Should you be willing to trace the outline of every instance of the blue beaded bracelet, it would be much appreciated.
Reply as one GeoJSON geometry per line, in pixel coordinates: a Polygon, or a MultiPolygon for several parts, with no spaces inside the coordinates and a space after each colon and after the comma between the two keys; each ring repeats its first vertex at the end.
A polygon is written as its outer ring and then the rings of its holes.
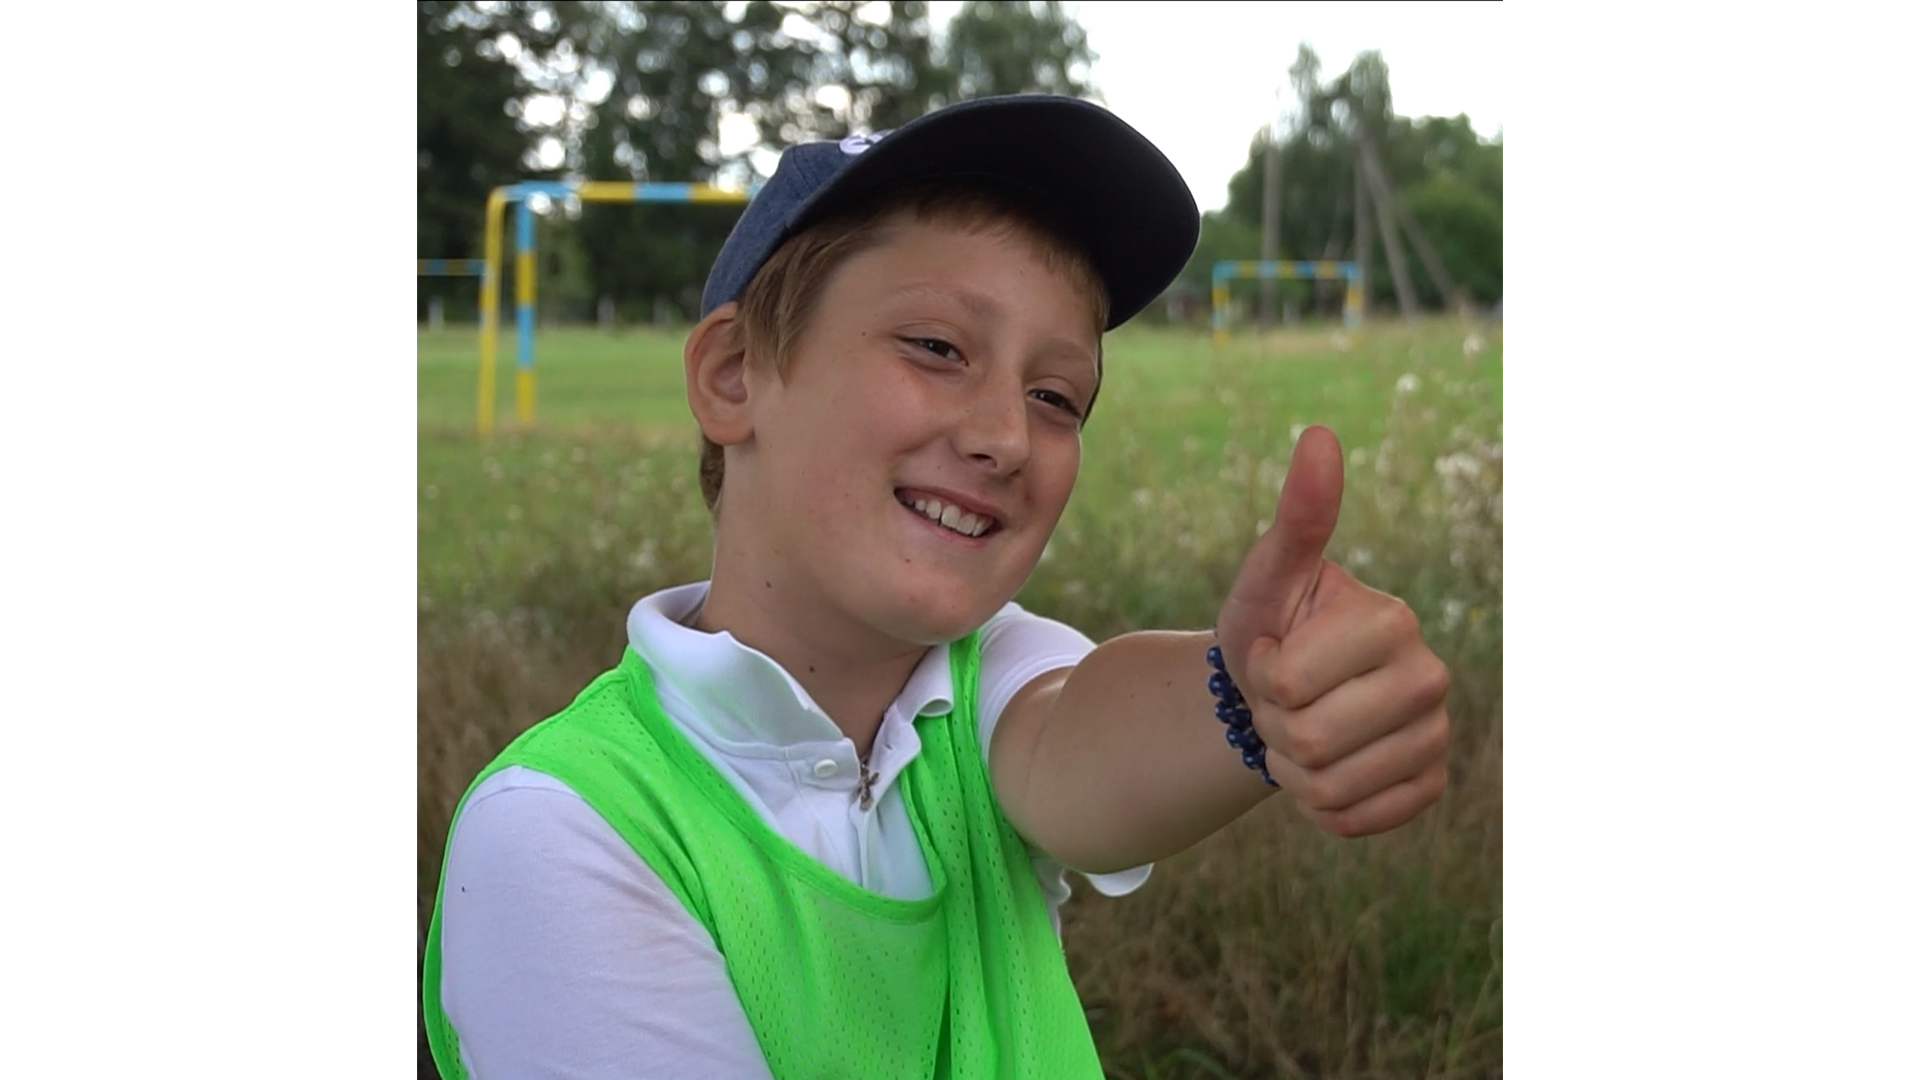
{"type": "Polygon", "coordinates": [[[1240,751],[1243,763],[1250,769],[1258,771],[1269,786],[1280,787],[1269,774],[1265,761],[1266,749],[1264,743],[1252,726],[1251,712],[1242,695],[1225,669],[1223,653],[1217,644],[1209,648],[1207,658],[1215,673],[1209,677],[1209,689],[1218,700],[1215,707],[1216,716],[1226,727],[1226,740],[1229,745],[1240,751]]]}

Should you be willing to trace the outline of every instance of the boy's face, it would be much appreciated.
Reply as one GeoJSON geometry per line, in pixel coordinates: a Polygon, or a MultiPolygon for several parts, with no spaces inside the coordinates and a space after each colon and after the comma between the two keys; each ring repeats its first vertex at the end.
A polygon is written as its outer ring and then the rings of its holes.
{"type": "Polygon", "coordinates": [[[1068,501],[1080,459],[1080,421],[1096,389],[1099,335],[1092,303],[1066,274],[1049,268],[1026,235],[1001,229],[970,231],[896,217],[882,243],[848,259],[828,282],[782,378],[767,366],[750,367],[753,436],[744,453],[729,455],[721,527],[743,526],[753,555],[756,594],[825,631],[866,629],[898,641],[929,645],[958,638],[981,624],[1013,596],[1031,574],[1068,501]]]}

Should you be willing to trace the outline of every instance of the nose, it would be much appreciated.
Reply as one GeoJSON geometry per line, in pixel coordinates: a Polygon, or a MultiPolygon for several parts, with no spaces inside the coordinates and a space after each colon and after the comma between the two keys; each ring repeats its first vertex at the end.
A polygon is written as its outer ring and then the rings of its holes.
{"type": "Polygon", "coordinates": [[[1030,452],[1029,414],[1024,387],[1015,380],[996,380],[992,385],[979,387],[962,408],[954,439],[956,450],[994,475],[1008,476],[1018,472],[1027,462],[1030,452]]]}

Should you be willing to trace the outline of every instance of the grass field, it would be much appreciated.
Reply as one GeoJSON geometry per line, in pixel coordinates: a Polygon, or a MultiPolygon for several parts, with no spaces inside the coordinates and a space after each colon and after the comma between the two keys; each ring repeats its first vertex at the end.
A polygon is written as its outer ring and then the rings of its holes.
{"type": "MultiPolygon", "coordinates": [[[[1109,337],[1107,381],[1086,434],[1082,476],[1059,532],[1019,601],[1101,638],[1141,627],[1204,628],[1255,531],[1270,515],[1295,432],[1310,422],[1332,427],[1348,453],[1346,499],[1329,556],[1413,605],[1453,676],[1454,745],[1449,795],[1417,822],[1386,836],[1346,842],[1319,834],[1280,798],[1159,868],[1134,896],[1109,900],[1082,886],[1065,910],[1067,950],[1111,1077],[1498,1077],[1501,1072],[1501,342],[1499,328],[1440,318],[1411,329],[1385,323],[1348,337],[1329,327],[1238,339],[1219,349],[1192,331],[1129,328],[1109,337]]],[[[512,735],[558,708],[620,654],[626,609],[646,591],[705,577],[711,532],[695,479],[696,434],[681,391],[678,332],[553,330],[538,339],[538,422],[523,432],[513,420],[511,335],[504,337],[497,432],[489,443],[475,437],[477,335],[469,327],[419,336],[419,898],[423,920],[431,901],[450,812],[466,782],[512,735]]]]}

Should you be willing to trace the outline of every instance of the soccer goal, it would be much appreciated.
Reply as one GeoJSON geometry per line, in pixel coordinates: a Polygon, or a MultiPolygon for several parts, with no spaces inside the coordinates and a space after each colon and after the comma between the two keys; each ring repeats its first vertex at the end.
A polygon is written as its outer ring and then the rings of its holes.
{"type": "Polygon", "coordinates": [[[1214,344],[1222,344],[1229,339],[1230,281],[1236,279],[1282,280],[1346,280],[1344,318],[1348,330],[1356,329],[1361,321],[1363,280],[1358,265],[1347,261],[1280,261],[1225,260],[1215,263],[1212,273],[1212,327],[1214,344]]]}
{"type": "Polygon", "coordinates": [[[486,203],[484,253],[481,270],[481,341],[477,427],[482,436],[490,435],[494,427],[495,378],[506,207],[515,208],[515,263],[517,342],[516,402],[518,419],[523,426],[532,422],[535,403],[533,352],[534,306],[536,297],[535,202],[716,203],[747,203],[757,191],[757,186],[743,191],[716,187],[708,184],[605,181],[526,181],[493,189],[486,203]]]}

